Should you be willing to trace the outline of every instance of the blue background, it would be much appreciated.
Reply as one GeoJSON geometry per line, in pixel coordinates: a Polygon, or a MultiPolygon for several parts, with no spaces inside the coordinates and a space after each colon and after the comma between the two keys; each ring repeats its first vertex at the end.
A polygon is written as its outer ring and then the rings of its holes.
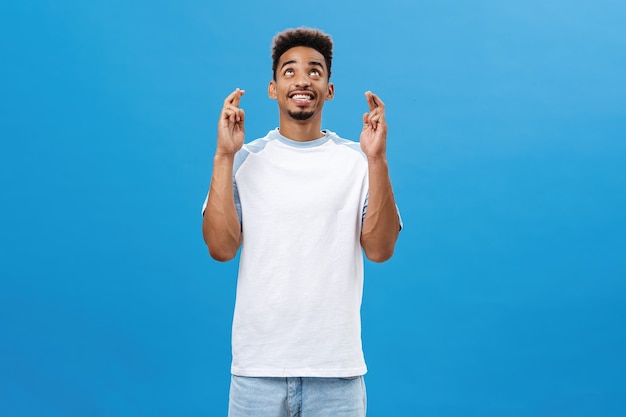
{"type": "Polygon", "coordinates": [[[225,416],[229,379],[231,323],[237,264],[211,261],[202,240],[200,208],[209,184],[217,120],[224,97],[237,86],[246,89],[247,141],[278,125],[277,105],[265,93],[271,75],[270,46],[273,35],[286,28],[304,25],[322,28],[335,38],[333,74],[337,97],[325,107],[324,127],[357,140],[366,103],[362,92],[372,89],[385,101],[390,128],[388,154],[392,178],[405,225],[394,258],[383,265],[368,263],[362,315],[370,416],[626,416],[626,3],[617,0],[437,1],[388,0],[384,2],[326,1],[300,3],[94,0],[90,1],[5,1],[0,4],[0,181],[0,416],[225,416]]]}

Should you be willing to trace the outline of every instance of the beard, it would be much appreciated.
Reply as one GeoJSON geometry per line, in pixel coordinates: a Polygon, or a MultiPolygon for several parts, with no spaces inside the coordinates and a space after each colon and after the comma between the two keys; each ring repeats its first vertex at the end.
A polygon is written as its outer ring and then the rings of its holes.
{"type": "Polygon", "coordinates": [[[294,119],[302,121],[307,120],[313,116],[315,112],[310,112],[300,111],[298,112],[288,111],[289,116],[294,119]]]}

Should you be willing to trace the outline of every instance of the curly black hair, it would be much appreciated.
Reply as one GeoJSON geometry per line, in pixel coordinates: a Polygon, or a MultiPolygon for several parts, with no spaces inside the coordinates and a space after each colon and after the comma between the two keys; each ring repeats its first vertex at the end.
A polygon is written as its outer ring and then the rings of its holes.
{"type": "Polygon", "coordinates": [[[279,59],[286,51],[294,47],[301,46],[313,48],[324,56],[328,73],[328,77],[330,80],[331,71],[333,42],[331,37],[320,30],[306,27],[302,27],[294,29],[288,29],[276,35],[273,40],[272,53],[273,64],[272,65],[273,79],[276,80],[276,71],[279,59]]]}

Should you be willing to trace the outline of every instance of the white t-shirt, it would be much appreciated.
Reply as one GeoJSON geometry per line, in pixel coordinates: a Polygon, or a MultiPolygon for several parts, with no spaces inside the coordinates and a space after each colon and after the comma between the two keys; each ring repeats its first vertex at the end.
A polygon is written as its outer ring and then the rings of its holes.
{"type": "Polygon", "coordinates": [[[242,246],[232,333],[232,374],[244,376],[285,377],[293,376],[326,377],[345,377],[365,374],[366,368],[362,350],[360,312],[363,284],[363,259],[360,237],[363,215],[367,203],[368,183],[367,161],[358,143],[346,140],[329,131],[322,138],[307,142],[296,142],[283,137],[276,128],[263,137],[246,145],[236,154],[233,175],[236,203],[242,226],[242,246]]]}

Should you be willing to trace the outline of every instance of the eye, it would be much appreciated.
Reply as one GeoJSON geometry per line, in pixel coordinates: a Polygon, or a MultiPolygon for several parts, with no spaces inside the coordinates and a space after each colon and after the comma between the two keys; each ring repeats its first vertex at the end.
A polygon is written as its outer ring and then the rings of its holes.
{"type": "Polygon", "coordinates": [[[287,76],[292,76],[294,75],[294,71],[291,69],[287,69],[286,71],[285,69],[284,75],[287,76]]]}
{"type": "Polygon", "coordinates": [[[315,69],[314,69],[310,71],[310,75],[313,76],[320,76],[320,74],[319,70],[315,69]]]}

